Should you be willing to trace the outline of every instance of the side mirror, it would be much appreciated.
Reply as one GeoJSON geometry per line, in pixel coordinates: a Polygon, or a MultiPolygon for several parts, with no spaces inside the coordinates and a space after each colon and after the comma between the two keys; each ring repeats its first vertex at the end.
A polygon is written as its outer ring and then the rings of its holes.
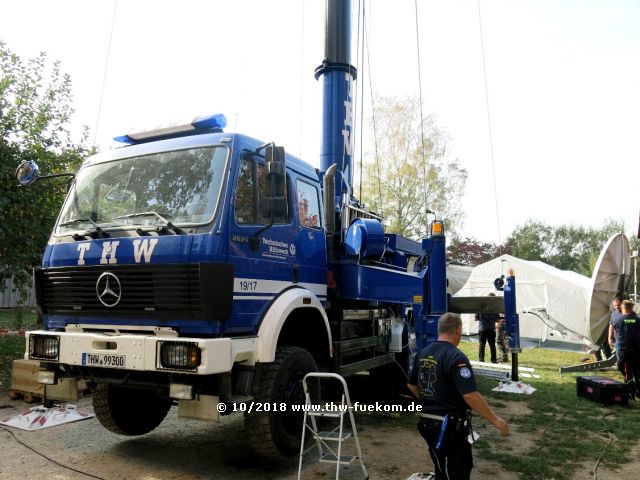
{"type": "Polygon", "coordinates": [[[18,182],[21,186],[25,186],[29,185],[37,180],[40,176],[39,168],[35,161],[31,161],[23,160],[19,165],[16,170],[16,178],[18,182]]]}
{"type": "Polygon", "coordinates": [[[265,194],[265,198],[261,199],[261,206],[263,217],[287,217],[286,182],[286,174],[285,153],[284,148],[271,143],[265,147],[265,171],[266,177],[265,194]]]}
{"type": "Polygon", "coordinates": [[[63,177],[70,177],[70,178],[67,184],[67,192],[70,189],[76,174],[69,172],[45,175],[41,175],[37,163],[34,161],[28,161],[24,160],[18,166],[15,173],[18,183],[22,186],[26,186],[31,184],[40,178],[45,179],[63,177]]]}

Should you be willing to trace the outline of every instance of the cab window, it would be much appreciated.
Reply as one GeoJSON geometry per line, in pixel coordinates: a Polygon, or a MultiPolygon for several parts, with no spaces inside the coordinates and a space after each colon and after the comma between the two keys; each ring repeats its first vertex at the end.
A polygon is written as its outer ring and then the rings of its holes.
{"type": "MultiPolygon", "coordinates": [[[[267,225],[271,223],[271,219],[262,215],[259,203],[260,198],[264,198],[266,177],[264,164],[249,158],[243,158],[240,163],[238,178],[236,187],[235,202],[235,216],[236,222],[240,225],[267,225]]],[[[290,216],[285,217],[276,217],[273,224],[286,224],[290,222],[290,216]]]]}
{"type": "Polygon", "coordinates": [[[321,228],[319,200],[317,188],[310,184],[298,179],[297,184],[298,214],[300,226],[317,229],[321,228]]]}

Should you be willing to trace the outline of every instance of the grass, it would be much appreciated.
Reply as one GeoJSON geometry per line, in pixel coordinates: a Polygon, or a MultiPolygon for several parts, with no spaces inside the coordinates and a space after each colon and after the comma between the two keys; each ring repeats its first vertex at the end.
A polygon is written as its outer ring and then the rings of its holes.
{"type": "MultiPolygon", "coordinates": [[[[602,375],[622,381],[620,374],[612,369],[603,372],[559,373],[559,366],[579,363],[584,355],[574,353],[537,348],[524,350],[519,356],[519,365],[533,367],[540,379],[520,379],[538,389],[533,395],[522,395],[504,394],[490,391],[495,387],[495,381],[479,378],[478,383],[480,390],[499,414],[504,415],[512,427],[512,435],[529,435],[532,443],[525,451],[507,447],[493,434],[487,435],[489,441],[481,441],[476,444],[479,456],[496,461],[508,470],[517,472],[522,479],[569,479],[577,469],[587,467],[593,469],[598,462],[612,469],[628,460],[640,434],[640,425],[637,421],[640,406],[632,401],[629,407],[612,406],[606,407],[576,396],[576,377],[583,375],[602,375]],[[501,413],[508,410],[506,402],[524,402],[531,413],[517,416],[501,413]]],[[[477,343],[463,342],[460,347],[472,359],[477,358],[477,343]]]]}
{"type": "Polygon", "coordinates": [[[0,328],[19,329],[23,327],[27,328],[34,327],[37,322],[37,315],[35,310],[25,308],[19,309],[12,308],[10,309],[0,309],[0,328]]]}

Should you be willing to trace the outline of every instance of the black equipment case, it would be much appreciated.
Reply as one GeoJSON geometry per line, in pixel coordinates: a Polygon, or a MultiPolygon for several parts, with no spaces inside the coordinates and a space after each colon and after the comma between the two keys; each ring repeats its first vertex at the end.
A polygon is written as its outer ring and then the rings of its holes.
{"type": "Polygon", "coordinates": [[[626,384],[606,377],[592,376],[577,376],[577,396],[582,397],[607,405],[628,405],[628,389],[626,384]]]}

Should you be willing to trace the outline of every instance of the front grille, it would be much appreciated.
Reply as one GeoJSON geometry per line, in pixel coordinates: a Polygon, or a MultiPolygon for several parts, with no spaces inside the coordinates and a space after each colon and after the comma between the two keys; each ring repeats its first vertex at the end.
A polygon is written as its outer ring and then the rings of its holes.
{"type": "MultiPolygon", "coordinates": [[[[100,314],[138,316],[172,316],[202,318],[201,288],[199,264],[183,264],[153,265],[124,265],[61,267],[36,270],[39,304],[45,314],[100,314]],[[95,288],[99,278],[104,272],[109,272],[116,276],[120,283],[120,299],[115,306],[105,306],[99,299],[95,288]]],[[[106,299],[113,304],[115,296],[106,299]]],[[[118,285],[113,279],[111,284],[118,285]]],[[[110,287],[118,293],[113,285],[110,287]]],[[[100,289],[104,291],[104,283],[100,289]]]]}

